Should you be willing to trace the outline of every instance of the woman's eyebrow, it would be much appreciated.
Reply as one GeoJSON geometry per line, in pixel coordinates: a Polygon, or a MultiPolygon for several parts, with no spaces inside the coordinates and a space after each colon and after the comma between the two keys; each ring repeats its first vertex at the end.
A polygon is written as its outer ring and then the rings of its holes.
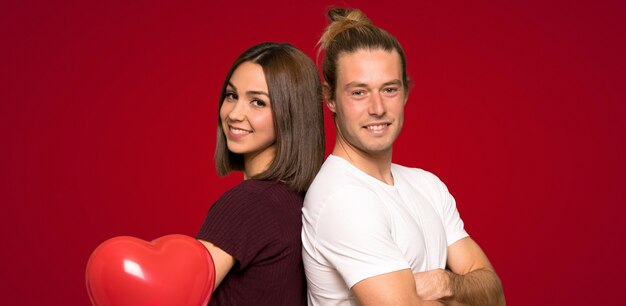
{"type": "MultiPolygon", "coordinates": [[[[268,97],[269,99],[269,94],[264,91],[260,90],[250,90],[245,92],[247,96],[248,95],[264,95],[268,97]]],[[[231,86],[233,90],[237,92],[237,88],[238,87],[234,86],[230,81],[227,83],[230,88],[231,86]]]]}

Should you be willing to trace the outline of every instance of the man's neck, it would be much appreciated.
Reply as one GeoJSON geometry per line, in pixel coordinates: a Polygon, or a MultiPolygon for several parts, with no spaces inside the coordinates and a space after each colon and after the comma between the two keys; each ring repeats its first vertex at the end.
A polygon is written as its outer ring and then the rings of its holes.
{"type": "Polygon", "coordinates": [[[395,185],[391,171],[392,152],[391,148],[388,150],[380,152],[367,152],[356,148],[344,142],[337,141],[333,150],[332,155],[340,157],[349,162],[354,166],[365,173],[389,185],[395,185]]]}

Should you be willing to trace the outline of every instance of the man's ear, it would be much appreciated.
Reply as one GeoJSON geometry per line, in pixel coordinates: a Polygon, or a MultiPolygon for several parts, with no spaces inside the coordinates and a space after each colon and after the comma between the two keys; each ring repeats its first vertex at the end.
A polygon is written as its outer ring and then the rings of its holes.
{"type": "Polygon", "coordinates": [[[406,104],[408,100],[410,92],[413,86],[413,81],[410,79],[409,78],[407,82],[408,84],[405,88],[404,106],[406,106],[406,104]]]}
{"type": "Polygon", "coordinates": [[[331,89],[327,82],[324,82],[322,86],[322,93],[323,99],[327,106],[331,112],[336,113],[336,108],[334,99],[332,98],[331,89]]]}

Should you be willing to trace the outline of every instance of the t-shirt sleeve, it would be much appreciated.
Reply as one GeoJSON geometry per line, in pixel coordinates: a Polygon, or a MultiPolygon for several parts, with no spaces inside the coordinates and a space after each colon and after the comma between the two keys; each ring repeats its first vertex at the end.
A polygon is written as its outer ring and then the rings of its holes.
{"type": "Polygon", "coordinates": [[[239,263],[239,268],[244,269],[253,259],[274,237],[272,232],[276,229],[276,225],[266,206],[262,204],[263,198],[248,192],[239,185],[223,194],[211,207],[202,226],[195,238],[209,241],[236,259],[239,263]]]}
{"type": "Polygon", "coordinates": [[[317,250],[339,273],[350,288],[361,280],[377,275],[409,268],[411,268],[392,239],[389,214],[379,201],[374,193],[366,189],[357,187],[347,187],[329,197],[320,213],[317,231],[317,250]]]}
{"type": "Polygon", "coordinates": [[[445,184],[435,175],[429,172],[425,172],[429,178],[437,193],[438,197],[438,202],[441,203],[440,212],[446,233],[447,245],[449,246],[461,239],[468,236],[468,234],[464,228],[464,224],[457,209],[455,200],[448,190],[445,184]]]}

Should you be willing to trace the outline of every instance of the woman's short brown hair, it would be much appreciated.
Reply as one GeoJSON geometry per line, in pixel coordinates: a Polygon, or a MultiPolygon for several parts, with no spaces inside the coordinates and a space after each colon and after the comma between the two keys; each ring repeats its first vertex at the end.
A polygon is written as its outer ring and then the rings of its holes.
{"type": "MultiPolygon", "coordinates": [[[[251,179],[284,181],[293,191],[305,192],[319,170],[324,159],[325,141],[320,79],[314,63],[307,55],[289,43],[279,43],[267,42],[253,46],[242,53],[232,65],[226,77],[220,94],[219,109],[224,101],[229,80],[238,66],[245,62],[252,62],[260,65],[263,69],[270,97],[276,141],[276,155],[266,170],[251,179]]],[[[225,175],[232,171],[244,170],[243,156],[228,150],[221,120],[218,114],[217,142],[215,154],[216,169],[219,175],[225,175]]]]}

